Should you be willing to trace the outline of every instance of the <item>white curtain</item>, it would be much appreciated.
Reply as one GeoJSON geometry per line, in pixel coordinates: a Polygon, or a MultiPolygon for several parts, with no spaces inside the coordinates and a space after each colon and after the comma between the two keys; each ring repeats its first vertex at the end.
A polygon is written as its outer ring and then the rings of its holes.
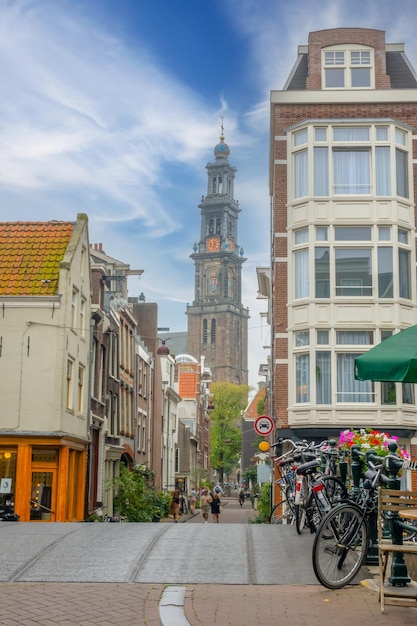
{"type": "Polygon", "coordinates": [[[360,354],[348,353],[337,354],[337,402],[360,403],[369,403],[373,401],[372,386],[372,381],[361,381],[355,380],[354,373],[354,360],[360,354]]]}
{"type": "Polygon", "coordinates": [[[331,353],[328,351],[321,351],[316,353],[316,400],[317,404],[331,404],[331,353]]]}
{"type": "Polygon", "coordinates": [[[336,150],[334,153],[334,190],[335,194],[370,194],[370,159],[368,150],[345,150],[347,151],[336,150]]]}
{"type": "Polygon", "coordinates": [[[295,171],[294,184],[294,197],[296,198],[308,195],[308,154],[307,150],[303,150],[294,154],[294,167],[295,171]]]}
{"type": "Polygon", "coordinates": [[[381,196],[387,196],[391,195],[390,172],[390,147],[376,147],[376,195],[381,196]]]}
{"type": "Polygon", "coordinates": [[[314,150],[314,196],[329,196],[329,191],[328,152],[328,147],[316,147],[314,150]]]}
{"type": "Polygon", "coordinates": [[[308,249],[304,250],[301,250],[295,253],[295,298],[303,298],[309,296],[309,283],[308,278],[309,274],[308,253],[308,249]]]}

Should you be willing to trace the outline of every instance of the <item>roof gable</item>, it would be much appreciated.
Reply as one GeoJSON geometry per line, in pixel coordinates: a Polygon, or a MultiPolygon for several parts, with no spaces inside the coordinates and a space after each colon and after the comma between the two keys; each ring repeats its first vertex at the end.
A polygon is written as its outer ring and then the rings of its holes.
{"type": "Polygon", "coordinates": [[[57,293],[59,279],[60,265],[73,233],[73,222],[66,222],[53,221],[49,222],[0,222],[0,296],[53,295],[57,293]]]}

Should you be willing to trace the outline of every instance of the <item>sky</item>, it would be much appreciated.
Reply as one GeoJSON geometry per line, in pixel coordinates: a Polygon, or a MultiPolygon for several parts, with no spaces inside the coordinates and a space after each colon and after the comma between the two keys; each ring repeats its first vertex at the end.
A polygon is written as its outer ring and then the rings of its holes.
{"type": "Polygon", "coordinates": [[[266,363],[271,337],[266,321],[260,314],[266,311],[266,300],[257,299],[256,268],[270,266],[270,203],[268,181],[270,90],[281,90],[296,60],[298,46],[307,44],[309,31],[349,26],[386,30],[386,43],[405,43],[405,53],[417,69],[417,13],[415,0],[153,0],[0,0],[0,220],[8,221],[76,220],[78,212],[88,214],[90,243],[102,243],[105,253],[145,273],[129,279],[129,297],[144,294],[147,302],[158,302],[158,326],[177,332],[187,330],[186,304],[194,300],[194,262],[189,258],[195,241],[200,239],[200,198],[207,193],[207,163],[214,161],[213,148],[218,143],[223,119],[225,139],[231,150],[229,161],[237,170],[234,195],[240,206],[238,241],[247,258],[242,271],[242,302],[249,310],[249,385],[257,387],[259,364],[266,363]]]}

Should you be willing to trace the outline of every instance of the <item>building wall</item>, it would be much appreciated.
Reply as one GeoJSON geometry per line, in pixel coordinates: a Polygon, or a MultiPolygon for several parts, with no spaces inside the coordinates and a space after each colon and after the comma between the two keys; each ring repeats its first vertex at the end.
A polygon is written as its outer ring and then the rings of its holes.
{"type": "MultiPolygon", "coordinates": [[[[335,433],[345,428],[363,426],[381,427],[393,434],[399,428],[407,439],[412,435],[417,425],[416,403],[397,403],[393,406],[382,403],[381,384],[374,385],[374,402],[336,402],[335,360],[339,351],[335,339],[338,330],[368,330],[373,333],[373,343],[380,343],[383,331],[396,332],[417,322],[414,230],[417,169],[411,158],[416,156],[417,89],[390,89],[390,77],[386,74],[385,33],[366,29],[337,29],[313,33],[309,35],[307,90],[271,92],[271,191],[273,198],[273,352],[273,411],[278,429],[302,433],[310,432],[335,433]],[[404,130],[409,144],[409,198],[400,197],[393,191],[386,197],[375,196],[375,180],[372,180],[372,194],[313,196],[313,148],[318,145],[312,138],[312,130],[308,130],[308,192],[300,197],[294,195],[294,171],[295,135],[300,129],[321,126],[329,133],[333,123],[345,126],[363,125],[373,127],[379,120],[381,125],[397,124],[404,130]],[[377,291],[377,267],[373,266],[373,293],[368,297],[334,298],[334,292],[327,298],[316,298],[314,291],[314,252],[316,227],[327,227],[332,234],[337,226],[370,226],[372,231],[371,248],[375,249],[377,228],[381,225],[391,228],[394,254],[398,246],[395,239],[399,228],[408,231],[411,274],[411,293],[409,298],[379,299],[377,291]],[[375,82],[373,89],[322,89],[322,47],[337,46],[344,43],[374,46],[375,82]],[[312,359],[309,366],[311,398],[303,402],[296,398],[296,356],[303,348],[296,345],[298,331],[308,331],[311,345],[306,350],[313,360],[315,350],[329,350],[332,356],[332,401],[328,404],[319,404],[313,400],[316,396],[316,372],[312,359]],[[300,248],[295,241],[295,233],[304,229],[308,233],[309,293],[302,297],[295,295],[295,254],[300,248]],[[323,349],[316,344],[316,331],[329,328],[330,344],[323,349]]],[[[347,350],[361,352],[370,347],[347,346],[347,350]]],[[[329,244],[333,254],[336,246],[333,239],[329,244]]],[[[399,281],[397,264],[395,280],[399,281]]]]}

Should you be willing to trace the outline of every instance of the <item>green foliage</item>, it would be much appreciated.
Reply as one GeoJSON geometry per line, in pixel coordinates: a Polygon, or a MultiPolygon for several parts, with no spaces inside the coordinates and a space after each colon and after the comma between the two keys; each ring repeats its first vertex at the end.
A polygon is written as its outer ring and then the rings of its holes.
{"type": "Polygon", "coordinates": [[[167,516],[168,512],[170,496],[161,492],[157,492],[152,485],[154,473],[147,468],[137,467],[130,471],[122,462],[120,465],[120,474],[110,482],[109,487],[114,489],[116,494],[114,500],[115,507],[118,513],[129,522],[150,522],[167,516]]]}
{"type": "Polygon", "coordinates": [[[258,514],[256,517],[249,520],[249,523],[269,523],[270,511],[270,504],[271,500],[270,493],[271,486],[270,483],[264,483],[259,494],[258,499],[258,514]]]}
{"type": "Polygon", "coordinates": [[[259,399],[257,403],[257,416],[264,415],[265,407],[265,397],[263,397],[259,399]]]}
{"type": "Polygon", "coordinates": [[[256,484],[257,480],[257,469],[256,465],[250,465],[243,473],[243,478],[244,478],[247,485],[252,484],[256,484]]]}
{"type": "Polygon", "coordinates": [[[223,476],[229,474],[233,467],[238,467],[242,443],[240,426],[241,420],[241,412],[247,407],[249,389],[248,385],[235,385],[225,382],[211,384],[211,392],[214,408],[211,414],[211,424],[210,439],[211,453],[210,457],[211,467],[218,471],[220,481],[223,481],[223,476]]]}

